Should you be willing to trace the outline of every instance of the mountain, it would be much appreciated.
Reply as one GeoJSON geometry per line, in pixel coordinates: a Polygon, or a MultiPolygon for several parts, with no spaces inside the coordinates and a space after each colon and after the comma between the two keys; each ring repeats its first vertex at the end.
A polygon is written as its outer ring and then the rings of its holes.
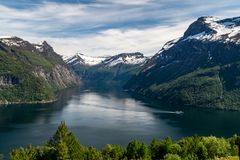
{"type": "Polygon", "coordinates": [[[43,42],[39,44],[32,44],[20,38],[16,37],[0,37],[0,103],[39,103],[53,101],[56,97],[56,91],[75,85],[78,85],[80,82],[79,78],[70,69],[65,63],[62,59],[53,49],[47,42],[43,42]]]}
{"type": "Polygon", "coordinates": [[[97,57],[92,57],[81,54],[77,54],[65,60],[67,64],[71,66],[74,71],[79,75],[86,84],[90,84],[92,86],[107,86],[112,85],[117,86],[121,86],[127,82],[130,78],[133,75],[137,73],[142,65],[146,62],[148,58],[143,55],[142,53],[137,52],[135,53],[124,53],[113,56],[97,57]]]}
{"type": "Polygon", "coordinates": [[[201,17],[190,25],[189,27],[181,38],[167,42],[162,49],[145,64],[140,72],[132,77],[124,87],[136,93],[156,98],[171,106],[179,106],[184,105],[225,109],[240,110],[240,100],[240,17],[220,20],[214,17],[201,17]]]}
{"type": "Polygon", "coordinates": [[[73,66],[78,64],[79,65],[88,66],[92,66],[97,65],[101,63],[107,58],[109,57],[93,57],[89,56],[79,53],[77,53],[77,54],[69,58],[70,57],[66,57],[65,59],[66,63],[67,63],[73,66]]]}

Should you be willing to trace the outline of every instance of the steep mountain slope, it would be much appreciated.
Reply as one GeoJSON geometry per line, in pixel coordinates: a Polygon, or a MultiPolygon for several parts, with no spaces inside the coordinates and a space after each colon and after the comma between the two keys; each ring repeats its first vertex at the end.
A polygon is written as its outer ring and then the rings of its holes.
{"type": "Polygon", "coordinates": [[[121,86],[127,82],[130,78],[133,75],[137,73],[142,65],[149,59],[142,54],[140,53],[123,53],[114,56],[100,57],[92,57],[86,56],[82,54],[77,54],[74,56],[66,60],[66,61],[72,68],[82,79],[85,83],[90,84],[96,86],[102,86],[107,85],[109,87],[114,85],[117,86],[121,86]]]}
{"type": "Polygon", "coordinates": [[[160,99],[165,103],[172,105],[187,105],[218,108],[231,109],[240,109],[240,78],[240,18],[234,18],[219,20],[213,17],[202,17],[189,26],[189,27],[182,38],[168,42],[162,49],[145,64],[143,69],[129,81],[125,86],[135,92],[160,99]]]}
{"type": "Polygon", "coordinates": [[[78,85],[80,81],[78,77],[70,70],[58,54],[55,53],[51,46],[44,42],[41,44],[35,45],[23,40],[23,39],[16,37],[0,37],[0,103],[25,103],[46,102],[54,100],[56,95],[55,92],[61,89],[69,87],[73,85],[78,85]]]}

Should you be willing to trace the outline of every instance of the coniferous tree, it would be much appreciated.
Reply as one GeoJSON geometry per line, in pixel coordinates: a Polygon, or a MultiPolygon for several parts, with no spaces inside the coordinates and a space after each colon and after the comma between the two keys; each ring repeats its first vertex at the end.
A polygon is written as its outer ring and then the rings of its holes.
{"type": "Polygon", "coordinates": [[[84,153],[84,147],[80,144],[79,140],[75,137],[73,133],[70,132],[65,122],[61,122],[61,123],[53,137],[50,140],[48,144],[50,146],[57,148],[57,145],[58,147],[59,143],[63,143],[67,146],[68,154],[70,159],[79,160],[83,159],[84,153]]]}

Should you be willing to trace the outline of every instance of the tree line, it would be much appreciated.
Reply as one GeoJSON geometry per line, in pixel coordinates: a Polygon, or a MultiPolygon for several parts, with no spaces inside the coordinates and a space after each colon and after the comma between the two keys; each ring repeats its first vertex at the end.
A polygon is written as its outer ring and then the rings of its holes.
{"type": "Polygon", "coordinates": [[[93,147],[84,147],[71,131],[70,132],[65,122],[61,122],[56,132],[45,145],[39,146],[34,147],[30,145],[29,147],[25,148],[21,148],[15,149],[10,152],[10,159],[13,160],[209,160],[221,158],[221,157],[236,156],[238,155],[238,147],[240,140],[240,136],[235,135],[232,137],[227,139],[223,138],[218,138],[213,136],[205,137],[198,136],[186,137],[181,139],[177,141],[173,141],[170,137],[168,137],[162,140],[153,139],[150,144],[146,144],[137,140],[133,140],[128,144],[126,148],[118,145],[114,145],[108,144],[103,149],[99,150],[93,147]]]}

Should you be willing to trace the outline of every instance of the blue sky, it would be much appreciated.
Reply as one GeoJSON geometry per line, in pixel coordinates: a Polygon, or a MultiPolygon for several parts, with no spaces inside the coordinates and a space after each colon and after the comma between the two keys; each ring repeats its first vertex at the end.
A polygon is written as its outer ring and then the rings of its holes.
{"type": "Polygon", "coordinates": [[[70,55],[79,52],[89,55],[110,55],[125,52],[134,52],[139,51],[149,55],[153,55],[161,48],[163,44],[169,40],[180,37],[189,25],[200,16],[205,16],[212,15],[220,18],[240,16],[240,0],[146,0],[6,0],[0,0],[0,36],[18,36],[30,41],[35,42],[46,40],[51,44],[58,53],[65,55],[70,55]]]}

